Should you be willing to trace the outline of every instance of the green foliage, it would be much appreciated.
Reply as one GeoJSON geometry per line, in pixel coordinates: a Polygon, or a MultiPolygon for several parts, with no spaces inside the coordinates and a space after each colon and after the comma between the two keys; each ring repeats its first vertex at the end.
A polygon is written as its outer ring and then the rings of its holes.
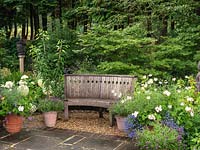
{"type": "Polygon", "coordinates": [[[29,52],[33,59],[34,70],[40,78],[42,78],[44,82],[46,89],[49,90],[51,89],[53,91],[53,95],[61,97],[63,94],[63,77],[64,69],[68,67],[70,68],[73,63],[74,63],[73,58],[73,54],[72,50],[74,38],[75,38],[73,34],[66,27],[58,32],[54,33],[50,33],[50,34],[44,31],[40,31],[37,39],[30,48],[30,52],[29,52]]]}
{"type": "Polygon", "coordinates": [[[18,68],[18,60],[16,47],[16,43],[17,39],[14,38],[10,39],[6,39],[6,36],[4,31],[2,30],[0,30],[0,59],[1,57],[0,62],[0,68],[6,67],[7,68],[8,68],[12,70],[17,70],[18,68]]]}
{"type": "Polygon", "coordinates": [[[132,100],[128,100],[122,101],[127,98],[125,98],[125,97],[123,98],[118,102],[115,104],[113,104],[113,105],[110,109],[113,114],[119,116],[125,116],[125,117],[132,113],[133,108],[132,110],[132,108],[134,104],[132,100]]]}
{"type": "Polygon", "coordinates": [[[182,142],[177,140],[178,136],[178,132],[174,129],[172,129],[159,123],[154,123],[153,126],[153,130],[150,130],[147,128],[141,131],[140,130],[136,133],[137,135],[136,145],[141,149],[156,149],[161,150],[165,149],[169,150],[180,149],[184,149],[184,146],[182,142]]]}
{"type": "Polygon", "coordinates": [[[44,99],[40,99],[38,105],[38,110],[42,112],[57,111],[63,111],[64,109],[64,105],[63,101],[55,100],[44,99]]]}
{"type": "Polygon", "coordinates": [[[97,67],[99,68],[97,68],[99,73],[108,74],[130,74],[130,73],[134,68],[134,66],[126,64],[122,62],[104,62],[100,63],[97,67]]]}

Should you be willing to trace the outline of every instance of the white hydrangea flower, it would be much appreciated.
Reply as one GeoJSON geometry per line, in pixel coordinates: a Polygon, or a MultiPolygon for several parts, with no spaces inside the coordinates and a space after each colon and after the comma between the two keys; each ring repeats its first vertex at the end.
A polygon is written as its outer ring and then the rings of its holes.
{"type": "Polygon", "coordinates": [[[22,112],[23,110],[24,112],[24,106],[20,106],[19,105],[18,110],[22,112]]]}
{"type": "Polygon", "coordinates": [[[29,92],[29,89],[27,85],[21,85],[16,89],[22,94],[20,95],[27,96],[29,92]]]}
{"type": "Polygon", "coordinates": [[[169,96],[172,94],[167,90],[166,89],[163,93],[164,95],[169,96]]]}
{"type": "Polygon", "coordinates": [[[10,89],[14,86],[14,82],[11,81],[7,81],[4,86],[6,88],[10,89]]]}
{"type": "Polygon", "coordinates": [[[156,112],[161,112],[162,110],[162,106],[160,105],[156,107],[155,108],[156,112]]]}
{"type": "Polygon", "coordinates": [[[22,80],[20,80],[19,83],[19,85],[27,85],[27,82],[22,80]]]}
{"type": "Polygon", "coordinates": [[[136,118],[139,113],[138,111],[135,111],[135,112],[131,114],[136,118]]]}
{"type": "Polygon", "coordinates": [[[27,75],[23,75],[21,78],[21,80],[29,78],[27,75]]]}
{"type": "Polygon", "coordinates": [[[183,106],[186,104],[183,102],[181,102],[180,105],[183,106]]]}
{"type": "Polygon", "coordinates": [[[150,100],[152,98],[149,96],[147,96],[146,99],[150,100]]]}
{"type": "Polygon", "coordinates": [[[153,114],[149,114],[151,115],[148,115],[148,119],[151,120],[156,120],[156,118],[153,114]]]}
{"type": "Polygon", "coordinates": [[[193,102],[195,100],[191,97],[187,96],[186,98],[188,102],[193,102]]]}

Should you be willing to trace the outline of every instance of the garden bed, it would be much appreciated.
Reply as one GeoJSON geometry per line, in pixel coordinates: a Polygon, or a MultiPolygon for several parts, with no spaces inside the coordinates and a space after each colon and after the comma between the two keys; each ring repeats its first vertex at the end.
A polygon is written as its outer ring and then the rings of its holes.
{"type": "MultiPolygon", "coordinates": [[[[84,110],[85,111],[78,110],[74,110],[70,112],[71,119],[70,117],[69,121],[64,121],[63,118],[63,114],[61,113],[59,114],[56,126],[55,125],[56,128],[73,130],[80,131],[82,131],[96,133],[107,135],[123,136],[127,136],[126,135],[125,133],[118,130],[116,125],[115,125],[112,127],[109,126],[109,118],[108,113],[104,113],[104,118],[99,118],[98,113],[99,112],[91,111],[92,110],[88,111],[84,110]]],[[[31,117],[28,118],[30,119],[25,119],[24,123],[24,127],[28,129],[35,128],[44,128],[45,126],[43,120],[43,116],[40,114],[36,114],[31,117]]]]}

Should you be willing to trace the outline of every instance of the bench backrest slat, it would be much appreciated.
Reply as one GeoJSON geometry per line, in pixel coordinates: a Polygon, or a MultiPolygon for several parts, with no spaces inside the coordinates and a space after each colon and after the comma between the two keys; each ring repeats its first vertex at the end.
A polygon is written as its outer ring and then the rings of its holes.
{"type": "Polygon", "coordinates": [[[132,76],[109,75],[108,76],[104,75],[71,75],[65,74],[65,98],[92,98],[111,99],[119,99],[119,97],[118,97],[120,93],[124,95],[124,94],[133,92],[133,85],[136,78],[132,76]],[[113,90],[116,94],[112,93],[113,90]]]}

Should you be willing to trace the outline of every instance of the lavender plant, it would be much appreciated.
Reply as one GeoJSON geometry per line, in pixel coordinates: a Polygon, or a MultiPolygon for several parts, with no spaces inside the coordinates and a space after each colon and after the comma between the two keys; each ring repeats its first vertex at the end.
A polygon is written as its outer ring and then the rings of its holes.
{"type": "Polygon", "coordinates": [[[125,123],[126,130],[125,131],[128,135],[128,137],[132,138],[136,137],[136,134],[137,130],[141,130],[144,128],[142,126],[137,119],[135,115],[136,114],[131,114],[130,116],[129,114],[125,123]]]}

